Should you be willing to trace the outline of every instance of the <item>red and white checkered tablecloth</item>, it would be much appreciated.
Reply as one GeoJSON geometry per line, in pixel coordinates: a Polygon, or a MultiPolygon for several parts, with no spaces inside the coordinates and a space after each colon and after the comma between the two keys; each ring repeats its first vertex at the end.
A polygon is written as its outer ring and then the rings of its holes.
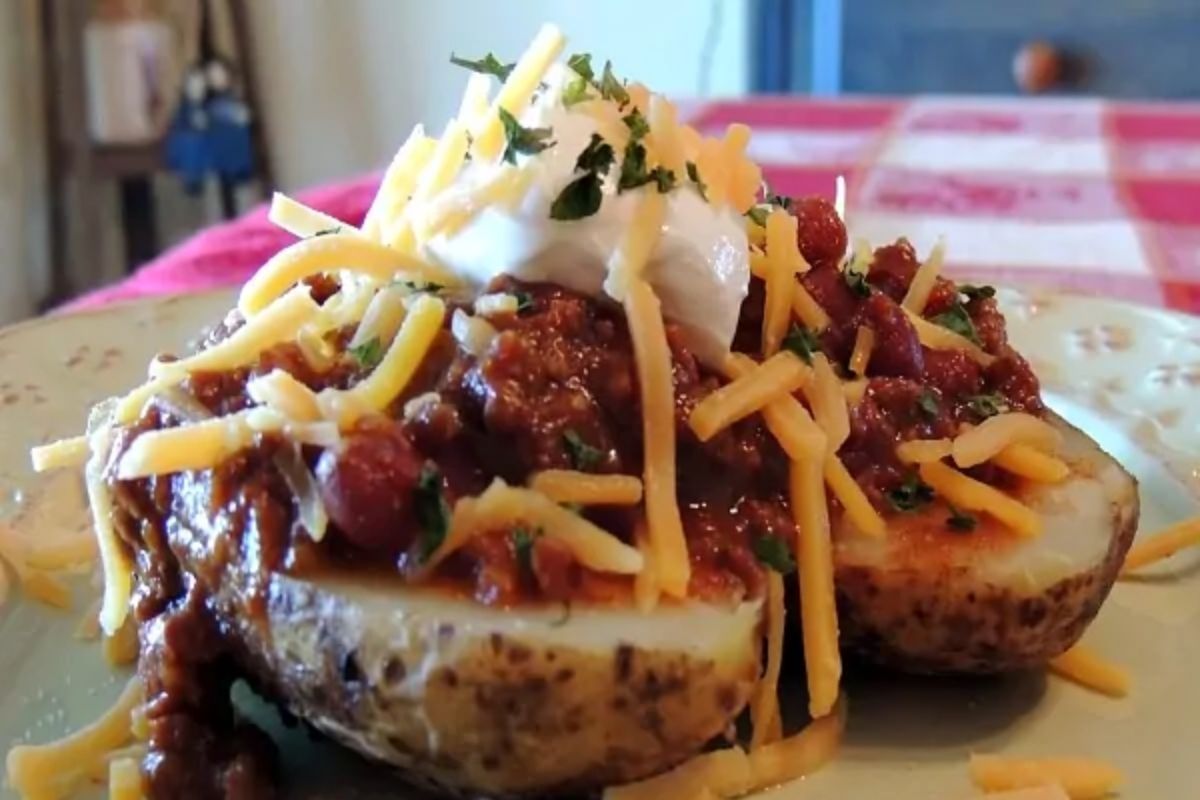
{"type": "MultiPolygon", "coordinates": [[[[832,195],[838,174],[848,180],[847,218],[852,234],[878,244],[906,235],[924,253],[941,237],[946,239],[948,269],[960,278],[1024,287],[1051,287],[1084,294],[1111,296],[1200,314],[1200,104],[1123,104],[1090,99],[1048,100],[933,97],[908,100],[843,99],[823,101],[784,98],[693,104],[687,110],[693,125],[718,134],[731,122],[747,122],[754,130],[751,149],[777,193],[832,195]]],[[[263,208],[237,221],[209,229],[152,262],[127,281],[83,298],[75,307],[94,305],[118,298],[202,289],[239,283],[290,238],[268,224],[263,208]]],[[[361,222],[379,177],[372,176],[301,193],[302,200],[354,224],[361,222]]]]}

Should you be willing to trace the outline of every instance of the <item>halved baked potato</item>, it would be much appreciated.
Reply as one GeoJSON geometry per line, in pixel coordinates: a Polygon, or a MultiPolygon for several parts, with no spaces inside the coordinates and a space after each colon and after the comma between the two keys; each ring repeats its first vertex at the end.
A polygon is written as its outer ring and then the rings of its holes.
{"type": "Polygon", "coordinates": [[[264,627],[233,609],[240,587],[224,586],[217,599],[218,613],[233,630],[255,675],[288,709],[343,744],[403,770],[411,781],[451,793],[501,795],[563,793],[637,779],[663,770],[693,755],[710,739],[728,730],[750,696],[759,668],[758,601],[723,607],[698,603],[661,607],[652,614],[618,608],[563,608],[493,609],[434,590],[365,581],[362,577],[307,580],[276,574],[271,579],[264,627]]]}
{"type": "Polygon", "coordinates": [[[1024,540],[984,516],[974,531],[955,534],[947,529],[948,508],[938,502],[916,513],[892,515],[887,536],[878,540],[846,532],[835,541],[836,582],[843,648],[872,662],[913,672],[994,673],[1042,665],[1072,645],[1095,616],[1113,584],[1136,529],[1139,504],[1135,479],[1086,435],[1049,411],[1046,417],[1064,436],[1059,456],[1071,466],[1071,475],[1059,484],[1026,484],[1015,495],[1043,516],[1043,533],[1024,540]]]}

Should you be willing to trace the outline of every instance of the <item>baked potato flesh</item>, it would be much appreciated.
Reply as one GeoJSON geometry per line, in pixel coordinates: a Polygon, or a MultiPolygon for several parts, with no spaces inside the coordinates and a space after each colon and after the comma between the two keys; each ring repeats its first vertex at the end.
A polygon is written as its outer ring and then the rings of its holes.
{"type": "Polygon", "coordinates": [[[913,672],[993,673],[1037,666],[1060,654],[1077,641],[1106,598],[1133,537],[1138,517],[1137,482],[1091,439],[1054,414],[1048,418],[1064,437],[1059,454],[1071,467],[1071,475],[1059,485],[1024,483],[1017,496],[1042,516],[1043,533],[1024,540],[983,514],[974,532],[955,532],[947,527],[948,508],[938,502],[915,514],[890,516],[888,537],[874,540],[844,529],[835,544],[835,565],[843,648],[872,662],[913,672]]]}
{"type": "Polygon", "coordinates": [[[652,775],[685,759],[728,728],[746,703],[759,671],[759,602],[746,602],[728,607],[692,603],[662,607],[650,614],[622,608],[490,608],[434,590],[334,577],[307,581],[278,574],[272,578],[265,628],[232,613],[227,616],[243,646],[248,667],[290,710],[341,743],[378,760],[400,767],[413,782],[452,793],[537,794],[586,790],[652,775]]]}

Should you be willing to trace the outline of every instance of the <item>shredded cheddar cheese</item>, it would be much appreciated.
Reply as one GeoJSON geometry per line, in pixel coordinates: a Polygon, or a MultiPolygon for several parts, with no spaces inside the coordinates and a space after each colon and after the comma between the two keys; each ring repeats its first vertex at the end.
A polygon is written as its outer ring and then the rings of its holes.
{"type": "Polygon", "coordinates": [[[721,430],[759,410],[776,399],[790,395],[811,379],[812,371],[793,353],[785,351],[775,354],[761,364],[710,394],[696,405],[689,418],[689,425],[701,441],[707,441],[721,430]]]}
{"type": "Polygon", "coordinates": [[[837,456],[831,454],[826,457],[824,467],[824,476],[830,490],[841,504],[846,515],[858,531],[867,535],[876,537],[884,535],[886,528],[884,520],[871,504],[862,489],[837,456]]]}
{"type": "Polygon", "coordinates": [[[1125,576],[1143,567],[1169,557],[1187,547],[1200,545],[1200,517],[1194,517],[1177,523],[1149,537],[1140,537],[1128,553],[1122,567],[1121,574],[1125,576]]]}
{"type": "Polygon", "coordinates": [[[768,216],[766,222],[766,250],[768,265],[762,335],[763,357],[769,357],[778,352],[787,330],[796,275],[805,265],[797,244],[796,219],[781,208],[774,208],[768,216]]]}
{"type": "Polygon", "coordinates": [[[305,238],[334,232],[343,233],[359,233],[358,229],[318,210],[309,207],[280,192],[274,192],[268,214],[268,221],[300,238],[305,238]]]}
{"type": "Polygon", "coordinates": [[[822,460],[808,459],[792,463],[789,478],[791,508],[798,528],[797,559],[799,566],[800,604],[810,713],[815,719],[831,713],[838,696],[842,666],[838,644],[838,623],[834,589],[831,535],[822,471],[822,460]]]}
{"type": "Polygon", "coordinates": [[[109,795],[109,800],[143,800],[142,779],[139,760],[131,757],[126,757],[112,760],[109,765],[108,785],[109,795]]]}
{"type": "Polygon", "coordinates": [[[909,321],[913,326],[921,344],[932,349],[943,350],[961,350],[982,366],[989,366],[995,361],[995,357],[985,351],[969,339],[946,328],[929,321],[913,313],[907,309],[903,309],[909,321]]]}
{"type": "Polygon", "coordinates": [[[607,788],[603,795],[603,800],[659,800],[692,797],[707,789],[719,797],[737,797],[753,789],[755,782],[750,760],[741,748],[736,746],[708,752],[695,757],[667,772],[635,783],[607,788]]]}
{"type": "Polygon", "coordinates": [[[634,603],[641,613],[651,613],[657,606],[660,594],[654,548],[650,539],[646,522],[643,516],[637,520],[634,529],[634,539],[636,548],[643,558],[643,568],[634,578],[634,603]]]}
{"type": "Polygon", "coordinates": [[[822,332],[827,329],[830,323],[830,318],[826,312],[801,282],[797,281],[793,290],[792,301],[792,309],[794,314],[810,329],[818,333],[822,332]]]}
{"type": "Polygon", "coordinates": [[[611,298],[623,303],[631,282],[640,277],[660,238],[662,226],[666,211],[665,197],[658,192],[643,190],[634,214],[633,221],[622,237],[618,246],[608,259],[604,290],[611,298]]]}
{"type": "Polygon", "coordinates": [[[849,368],[852,373],[861,376],[865,374],[876,339],[874,331],[866,326],[858,326],[852,354],[849,361],[849,368]]]}
{"type": "Polygon", "coordinates": [[[402,219],[404,209],[414,191],[421,171],[435,151],[437,141],[425,135],[423,126],[417,124],[391,162],[385,172],[379,189],[366,215],[362,231],[367,237],[382,242],[385,235],[384,227],[385,221],[402,219]]]}
{"type": "Polygon", "coordinates": [[[566,547],[581,565],[600,572],[635,575],[643,569],[643,559],[637,549],[622,542],[616,537],[537,491],[509,486],[497,478],[480,496],[462,498],[455,504],[448,533],[442,544],[421,567],[421,574],[426,574],[477,534],[489,531],[509,529],[519,524],[525,524],[566,547]]]}
{"type": "Polygon", "coordinates": [[[136,677],[130,680],[113,706],[97,721],[56,742],[42,745],[19,745],[9,751],[6,762],[8,781],[21,795],[29,797],[61,797],[70,793],[86,782],[86,766],[131,740],[130,716],[133,710],[142,700],[141,682],[136,677]]]}
{"type": "Polygon", "coordinates": [[[896,449],[897,456],[902,462],[919,464],[940,461],[951,456],[953,446],[952,439],[933,439],[931,440],[911,440],[900,443],[896,449]]]}
{"type": "MultiPolygon", "coordinates": [[[[819,459],[824,457],[827,443],[826,435],[803,406],[792,397],[784,396],[776,399],[762,410],[768,428],[792,461],[798,461],[810,458],[819,459]]],[[[724,366],[727,375],[735,380],[750,373],[758,365],[745,355],[735,353],[730,356],[724,366]]]]}
{"type": "Polygon", "coordinates": [[[253,378],[247,382],[246,389],[248,396],[258,404],[269,406],[288,418],[300,422],[315,422],[321,418],[321,410],[315,393],[289,373],[278,368],[265,375],[253,378]]]}
{"type": "Polygon", "coordinates": [[[471,147],[473,156],[485,161],[493,161],[501,155],[503,141],[503,130],[499,114],[501,108],[514,116],[520,116],[549,67],[560,55],[565,45],[565,37],[556,26],[547,24],[541,28],[527,49],[518,60],[484,118],[470,130],[474,138],[471,147]]]}
{"type": "Polygon", "coordinates": [[[818,353],[813,356],[813,380],[802,387],[812,409],[814,417],[827,437],[827,448],[829,453],[835,453],[849,436],[850,430],[849,414],[846,399],[840,382],[826,356],[822,353],[818,353]]]}
{"type": "Polygon", "coordinates": [[[585,505],[607,504],[614,505],[632,505],[642,502],[642,483],[637,477],[626,475],[589,473],[567,470],[545,470],[534,475],[530,482],[530,488],[559,503],[571,503],[585,505]]]}
{"type": "Polygon", "coordinates": [[[1107,661],[1089,647],[1078,643],[1068,650],[1050,661],[1048,665],[1052,671],[1075,682],[1114,697],[1123,697],[1128,694],[1131,683],[1130,675],[1125,668],[1107,661]]]}
{"type": "Polygon", "coordinates": [[[869,386],[869,381],[863,377],[859,379],[844,381],[842,384],[843,393],[851,409],[861,403],[869,386]]]}
{"type": "Polygon", "coordinates": [[[448,274],[414,257],[381,245],[358,235],[336,233],[303,240],[281,251],[270,259],[244,286],[239,296],[238,307],[248,320],[259,313],[288,288],[308,277],[327,272],[344,269],[383,281],[405,276],[447,284],[455,283],[448,274]]]}
{"type": "Polygon", "coordinates": [[[655,549],[655,560],[661,591],[673,597],[685,598],[691,572],[686,540],[676,499],[676,458],[674,416],[674,392],[670,354],[658,299],[648,284],[641,280],[634,280],[628,288],[624,303],[634,349],[643,416],[644,468],[643,480],[650,537],[655,549]]]}
{"type": "Polygon", "coordinates": [[[35,472],[43,472],[70,467],[77,467],[86,462],[89,452],[89,444],[86,436],[75,436],[32,448],[31,453],[32,466],[35,472]]]}
{"type": "Polygon", "coordinates": [[[815,772],[834,758],[839,750],[844,732],[846,719],[845,700],[839,700],[832,713],[816,719],[799,733],[752,750],[748,755],[755,789],[760,790],[790,782],[815,772]]]}
{"type": "Polygon", "coordinates": [[[1051,455],[1046,454],[1032,445],[1018,442],[1004,448],[992,458],[992,463],[1011,473],[1037,482],[1048,483],[1058,483],[1068,478],[1072,470],[1067,463],[1051,455]]]}
{"type": "Polygon", "coordinates": [[[902,307],[916,315],[921,315],[935,286],[944,258],[944,243],[940,240],[935,246],[927,259],[918,268],[901,303],[902,307]]]}
{"type": "Polygon", "coordinates": [[[963,474],[940,462],[930,462],[919,465],[921,479],[953,505],[963,509],[988,513],[1021,535],[1028,537],[1040,534],[1042,527],[1042,518],[1027,506],[997,489],[963,474]]]}
{"type": "Polygon", "coordinates": [[[753,730],[750,747],[752,751],[781,738],[781,717],[778,698],[778,684],[781,670],[785,624],[785,611],[783,577],[777,572],[768,570],[765,605],[765,622],[767,629],[766,665],[751,702],[751,715],[753,730]]]}
{"type": "Polygon", "coordinates": [[[968,468],[985,462],[1013,444],[1028,444],[1043,450],[1054,451],[1061,443],[1061,433],[1047,422],[1030,414],[1019,412],[1011,412],[990,417],[977,426],[969,429],[957,436],[953,441],[952,452],[953,459],[959,467],[968,468]]]}
{"type": "Polygon", "coordinates": [[[970,777],[977,787],[987,792],[1005,791],[1054,784],[1060,785],[1072,800],[1089,800],[1106,797],[1123,781],[1122,772],[1106,762],[1087,758],[1055,758],[1023,759],[975,754],[970,759],[970,777]]]}

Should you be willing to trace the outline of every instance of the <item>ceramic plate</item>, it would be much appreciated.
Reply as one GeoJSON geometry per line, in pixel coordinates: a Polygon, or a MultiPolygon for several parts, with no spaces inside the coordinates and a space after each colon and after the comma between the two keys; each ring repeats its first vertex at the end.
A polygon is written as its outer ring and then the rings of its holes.
{"type": "MultiPolygon", "coordinates": [[[[971,750],[1023,755],[1074,754],[1108,758],[1127,772],[1126,798],[1194,798],[1200,775],[1195,758],[1166,744],[1200,741],[1200,552],[1192,551],[1159,566],[1143,580],[1120,583],[1087,635],[1087,642],[1130,668],[1137,682],[1130,698],[1114,701],[1038,673],[980,680],[911,679],[885,675],[849,675],[850,718],[845,749],[835,764],[802,782],[763,795],[775,798],[964,798],[972,795],[964,766],[971,750]]],[[[1052,406],[1111,451],[1141,482],[1144,531],[1198,512],[1200,481],[1200,320],[1096,299],[1008,293],[1003,296],[1013,341],[1036,365],[1052,406]]],[[[81,431],[89,404],[129,388],[144,377],[147,360],[157,351],[178,350],[231,305],[231,295],[226,293],[134,303],[93,313],[40,320],[0,332],[0,523],[32,532],[88,525],[79,479],[68,473],[36,478],[28,467],[29,446],[81,431]]],[[[74,610],[60,613],[23,600],[15,589],[0,614],[0,745],[49,740],[88,722],[104,710],[128,678],[108,670],[97,645],[73,640],[72,633],[96,591],[82,575],[74,586],[74,610]]],[[[279,737],[297,798],[414,797],[390,777],[333,746],[313,741],[298,730],[284,730],[265,707],[245,695],[239,699],[279,737]],[[346,785],[363,785],[351,795],[346,785]]]]}

